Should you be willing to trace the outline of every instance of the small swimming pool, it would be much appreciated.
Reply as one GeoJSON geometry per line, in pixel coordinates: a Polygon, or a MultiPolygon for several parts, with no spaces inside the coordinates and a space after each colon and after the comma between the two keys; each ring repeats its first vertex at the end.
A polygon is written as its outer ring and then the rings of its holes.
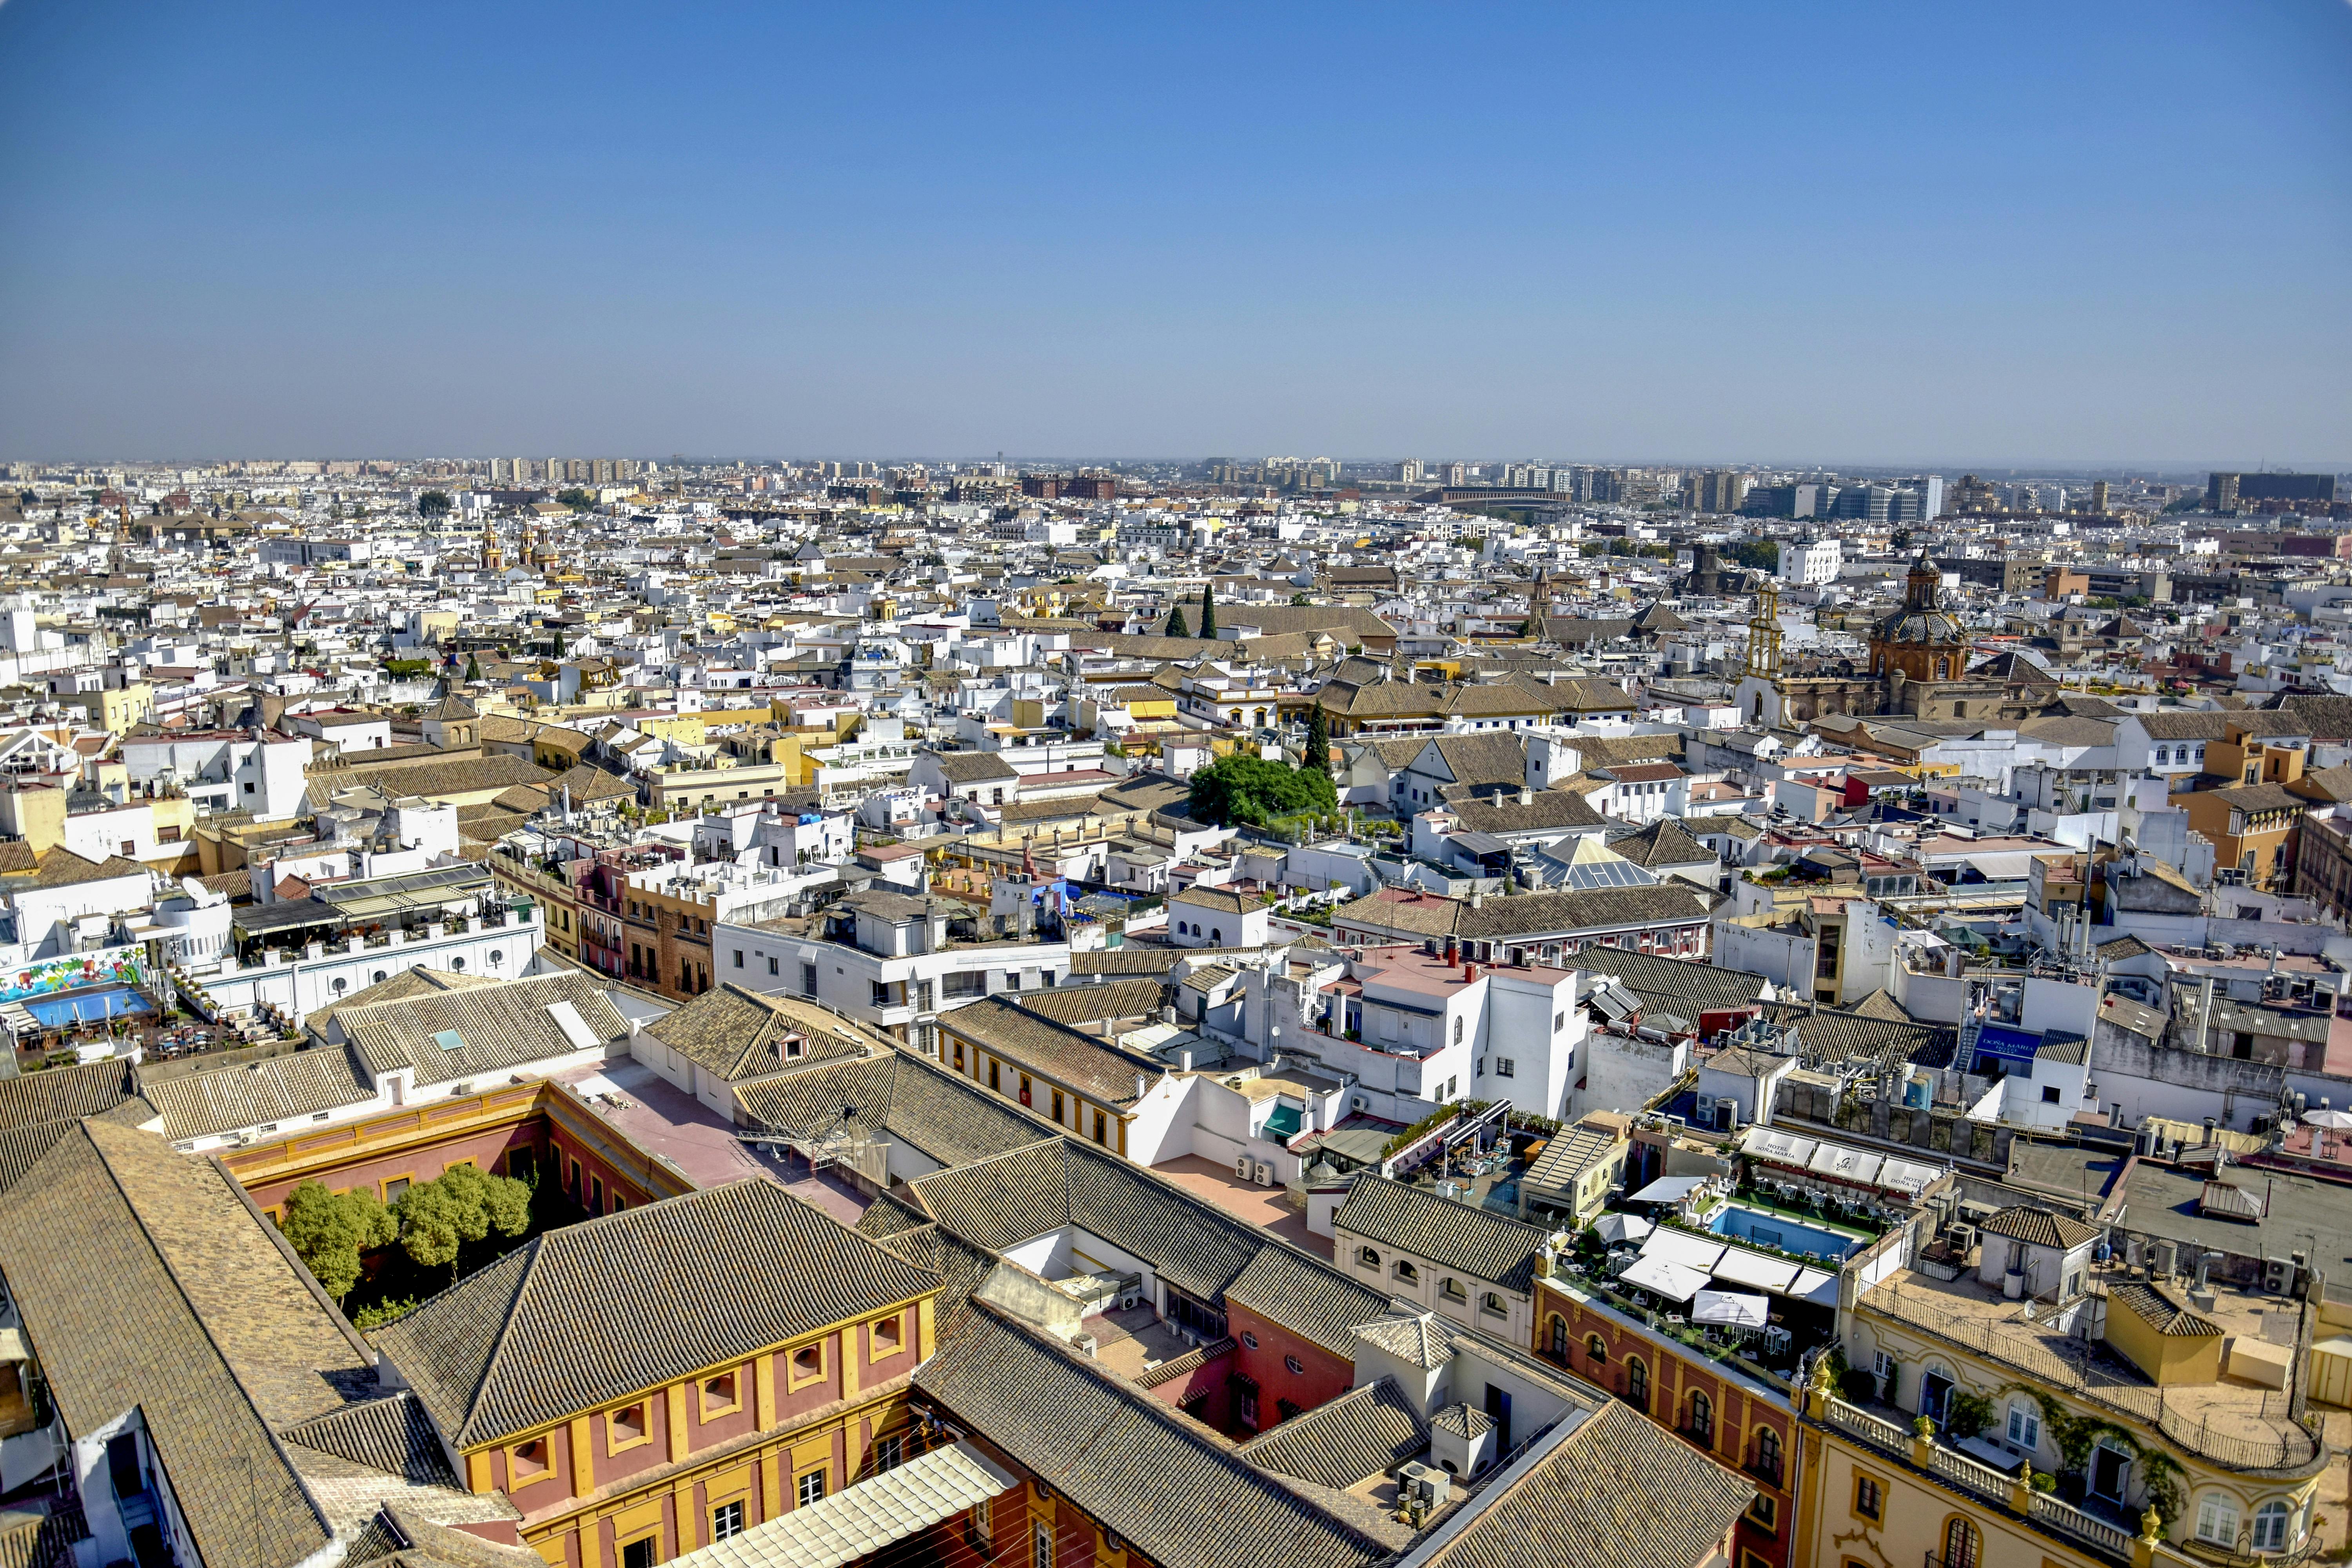
{"type": "Polygon", "coordinates": [[[1730,1238],[1746,1240],[1793,1253],[1840,1262],[1861,1244],[1855,1237],[1801,1223],[1773,1213],[1753,1209],[1736,1204],[1727,1204],[1709,1221],[1709,1230],[1730,1238]]]}
{"type": "Polygon", "coordinates": [[[26,998],[18,1004],[47,1028],[64,1028],[102,1022],[110,1018],[153,1011],[151,1003],[138,992],[126,986],[40,998],[26,998]]]}

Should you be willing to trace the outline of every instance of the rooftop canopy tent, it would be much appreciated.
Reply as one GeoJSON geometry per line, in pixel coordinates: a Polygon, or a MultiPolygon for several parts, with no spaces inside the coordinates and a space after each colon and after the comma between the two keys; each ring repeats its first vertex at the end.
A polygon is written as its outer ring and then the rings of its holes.
{"type": "Polygon", "coordinates": [[[1769,1316],[1769,1299],[1765,1296],[1702,1289],[1696,1293],[1690,1317],[1694,1323],[1759,1328],[1767,1326],[1769,1316]]]}
{"type": "Polygon", "coordinates": [[[1802,1268],[1785,1294],[1811,1304],[1832,1308],[1837,1305],[1837,1276],[1816,1268],[1802,1268]]]}
{"type": "Polygon", "coordinates": [[[1787,1294],[1802,1270],[1801,1266],[1738,1247],[1727,1247],[1709,1271],[1717,1279],[1775,1293],[1787,1294]]]}
{"type": "Polygon", "coordinates": [[[1619,1283],[1650,1290],[1668,1300],[1688,1301],[1707,1285],[1707,1274],[1664,1259],[1646,1256],[1637,1259],[1617,1277],[1619,1283]]]}
{"type": "Polygon", "coordinates": [[[1703,1183],[1706,1178],[1686,1176],[1670,1176],[1654,1180],[1626,1201],[1640,1203],[1676,1203],[1686,1197],[1703,1183]]]}
{"type": "Polygon", "coordinates": [[[1654,1228],[1649,1222],[1637,1216],[1615,1213],[1603,1214],[1593,1227],[1601,1239],[1608,1243],[1639,1241],[1649,1236],[1654,1228]]]}
{"type": "Polygon", "coordinates": [[[1653,1232],[1643,1244],[1642,1256],[1645,1258],[1657,1258],[1703,1273],[1710,1271],[1726,1248],[1722,1242],[1679,1230],[1661,1229],[1653,1232]]]}

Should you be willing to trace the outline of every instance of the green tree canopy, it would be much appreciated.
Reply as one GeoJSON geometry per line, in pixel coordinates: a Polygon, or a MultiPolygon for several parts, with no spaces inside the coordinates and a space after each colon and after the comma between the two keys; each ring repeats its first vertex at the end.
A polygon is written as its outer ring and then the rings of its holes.
{"type": "Polygon", "coordinates": [[[489,1175],[470,1165],[452,1165],[436,1180],[410,1186],[394,1205],[401,1246],[412,1260],[421,1266],[449,1265],[454,1271],[461,1243],[484,1239],[493,1230],[505,1237],[520,1236],[530,1225],[530,1189],[525,1183],[512,1178],[489,1175]]]}
{"type": "Polygon", "coordinates": [[[422,493],[417,499],[416,509],[420,516],[429,519],[443,517],[452,510],[452,500],[448,494],[439,489],[430,489],[422,493]]]}
{"type": "Polygon", "coordinates": [[[1327,773],[1310,769],[1297,769],[1254,756],[1225,757],[1193,773],[1187,813],[1197,820],[1224,826],[1236,824],[1263,825],[1275,817],[1310,813],[1331,813],[1337,810],[1337,791],[1327,773]]]}
{"type": "Polygon", "coordinates": [[[362,1252],[391,1244],[398,1233],[398,1222],[371,1194],[359,1190],[336,1194],[320,1182],[303,1182],[289,1195],[281,1231],[289,1245],[327,1293],[340,1300],[349,1293],[361,1276],[362,1252]]]}
{"type": "Polygon", "coordinates": [[[1182,606],[1180,603],[1172,609],[1165,628],[1165,635],[1171,637],[1189,638],[1191,635],[1182,606]]]}
{"type": "Polygon", "coordinates": [[[1214,639],[1218,634],[1212,584],[1204,583],[1201,599],[1201,625],[1200,637],[1203,639],[1214,639]]]}
{"type": "Polygon", "coordinates": [[[1730,552],[1731,558],[1737,564],[1755,570],[1769,572],[1778,571],[1779,545],[1771,540],[1751,539],[1736,545],[1730,552]]]}
{"type": "Polygon", "coordinates": [[[1307,733],[1303,754],[1304,766],[1319,773],[1328,773],[1330,760],[1328,720],[1323,709],[1318,704],[1308,707],[1307,733]]]}
{"type": "Polygon", "coordinates": [[[558,492],[554,500],[575,511],[581,511],[593,509],[596,503],[595,498],[587,491],[578,488],[570,488],[558,492]]]}

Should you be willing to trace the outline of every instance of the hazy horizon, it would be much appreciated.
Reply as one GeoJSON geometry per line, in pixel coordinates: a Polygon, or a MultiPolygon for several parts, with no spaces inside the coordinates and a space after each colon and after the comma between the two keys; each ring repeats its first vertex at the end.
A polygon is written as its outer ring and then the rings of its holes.
{"type": "Polygon", "coordinates": [[[20,0],[0,6],[0,49],[16,68],[0,111],[0,195],[22,231],[0,259],[0,461],[562,453],[1172,451],[1220,456],[1482,453],[1619,463],[2047,471],[2352,467],[2352,8],[2339,0],[1915,9],[1853,5],[1495,10],[1210,9],[1168,17],[1104,9],[497,7],[294,8],[249,0],[149,9],[115,0],[20,0]]]}

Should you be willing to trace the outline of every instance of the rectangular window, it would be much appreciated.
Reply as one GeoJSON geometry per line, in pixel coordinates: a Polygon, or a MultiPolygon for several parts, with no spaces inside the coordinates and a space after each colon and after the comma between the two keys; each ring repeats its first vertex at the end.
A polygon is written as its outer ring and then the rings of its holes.
{"type": "Polygon", "coordinates": [[[805,1507],[821,1500],[825,1495],[825,1475],[824,1469],[816,1469],[798,1477],[795,1494],[798,1505],[805,1507]]]}
{"type": "Polygon", "coordinates": [[[814,998],[817,994],[817,965],[813,963],[803,963],[801,966],[801,993],[804,997],[814,998]]]}
{"type": "Polygon", "coordinates": [[[1516,1069],[1515,1058],[1496,1058],[1496,1074],[1501,1077],[1514,1077],[1516,1069]]]}
{"type": "Polygon", "coordinates": [[[719,1506],[712,1510],[710,1535],[712,1542],[727,1540],[743,1532],[745,1514],[744,1501],[738,1500],[719,1506]]]}
{"type": "Polygon", "coordinates": [[[1099,1110],[1093,1113],[1093,1141],[1099,1145],[1107,1145],[1107,1115],[1099,1110]]]}
{"type": "Polygon", "coordinates": [[[875,1448],[875,1469],[887,1470],[897,1468],[904,1460],[904,1436],[895,1434],[878,1440],[875,1448]]]}
{"type": "Polygon", "coordinates": [[[625,1543],[621,1550],[621,1568],[655,1568],[659,1541],[657,1534],[625,1543]]]}
{"type": "Polygon", "coordinates": [[[740,948],[732,951],[732,966],[739,970],[745,967],[743,952],[740,948]]]}
{"type": "Polygon", "coordinates": [[[2038,1447],[2040,1426],[2039,1411],[2022,1401],[2010,1405],[2007,1420],[2007,1440],[2013,1446],[2030,1453],[2038,1447]]]}
{"type": "Polygon", "coordinates": [[[1867,1475],[1856,1475],[1853,1510],[1855,1515],[1874,1521],[1881,1520],[1884,1506],[1883,1490],[1878,1480],[1867,1475]]]}
{"type": "Polygon", "coordinates": [[[772,976],[778,975],[780,972],[780,963],[778,957],[771,956],[767,959],[767,965],[768,973],[772,976]]]}
{"type": "Polygon", "coordinates": [[[941,991],[945,997],[954,999],[969,999],[986,995],[986,972],[950,973],[944,977],[941,991]]]}
{"type": "Polygon", "coordinates": [[[1051,1527],[1041,1524],[1035,1530],[1033,1549],[1033,1568],[1055,1568],[1055,1557],[1051,1527]]]}
{"type": "Polygon", "coordinates": [[[1064,1097],[1060,1089],[1055,1089],[1051,1096],[1051,1106],[1052,1119],[1057,1125],[1063,1123],[1065,1110],[1064,1097]]]}

